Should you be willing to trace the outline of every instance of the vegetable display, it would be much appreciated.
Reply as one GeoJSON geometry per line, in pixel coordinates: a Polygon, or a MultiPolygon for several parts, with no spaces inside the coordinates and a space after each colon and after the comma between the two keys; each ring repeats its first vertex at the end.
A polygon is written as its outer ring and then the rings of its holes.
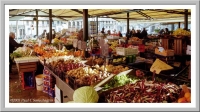
{"type": "Polygon", "coordinates": [[[121,75],[117,76],[119,75],[116,76],[112,79],[106,84],[103,86],[103,90],[107,90],[118,87],[123,86],[127,84],[136,82],[137,80],[138,79],[130,78],[130,76],[123,74],[124,75],[121,75]]]}
{"type": "Polygon", "coordinates": [[[75,90],[73,96],[73,101],[77,103],[97,103],[99,98],[98,94],[94,89],[93,87],[87,86],[83,86],[85,87],[81,87],[75,90]]]}
{"type": "Polygon", "coordinates": [[[155,83],[151,81],[142,80],[140,81],[135,82],[137,83],[128,84],[119,89],[111,91],[106,97],[106,101],[109,103],[154,103],[171,102],[176,102],[179,96],[180,92],[180,88],[176,85],[172,83],[166,83],[168,84],[160,83],[155,83]]]}
{"type": "Polygon", "coordinates": [[[29,56],[33,56],[34,54],[33,50],[31,48],[27,47],[21,47],[17,48],[11,55],[10,53],[11,58],[16,58],[29,56]]]}
{"type": "Polygon", "coordinates": [[[79,67],[78,69],[74,69],[69,71],[67,71],[67,76],[70,77],[74,78],[77,85],[81,86],[82,85],[88,85],[88,86],[93,84],[102,80],[110,75],[110,73],[100,71],[100,70],[89,67],[79,67]]]}

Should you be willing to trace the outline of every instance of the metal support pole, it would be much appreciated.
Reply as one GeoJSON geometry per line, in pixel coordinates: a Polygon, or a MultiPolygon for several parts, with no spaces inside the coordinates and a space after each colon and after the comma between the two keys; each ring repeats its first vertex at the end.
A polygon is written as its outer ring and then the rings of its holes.
{"type": "Polygon", "coordinates": [[[186,30],[188,30],[188,9],[185,9],[184,24],[185,31],[186,30]]]}
{"type": "Polygon", "coordinates": [[[174,24],[171,24],[171,31],[175,30],[174,29],[174,24]]]}
{"type": "Polygon", "coordinates": [[[180,28],[180,22],[178,22],[178,28],[180,28]]]}
{"type": "Polygon", "coordinates": [[[87,41],[88,39],[88,9],[83,9],[83,35],[84,41],[87,41]]]}
{"type": "MultiPolygon", "coordinates": [[[[86,43],[88,39],[88,9],[83,9],[83,39],[86,43]]],[[[85,51],[84,49],[84,56],[87,58],[89,55],[87,48],[85,51]]]]}
{"type": "Polygon", "coordinates": [[[127,33],[129,30],[129,13],[127,13],[127,33]]]}
{"type": "Polygon", "coordinates": [[[38,38],[38,9],[36,9],[36,34],[38,38]]]}
{"type": "Polygon", "coordinates": [[[49,40],[51,44],[52,38],[52,9],[49,9],[49,40]]]}

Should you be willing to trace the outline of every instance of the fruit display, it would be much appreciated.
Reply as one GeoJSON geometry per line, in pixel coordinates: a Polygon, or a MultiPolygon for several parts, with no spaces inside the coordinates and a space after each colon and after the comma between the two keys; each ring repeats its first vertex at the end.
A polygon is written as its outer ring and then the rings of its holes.
{"type": "Polygon", "coordinates": [[[181,86],[182,90],[178,100],[178,103],[191,103],[191,90],[185,85],[183,85],[181,86]]]}
{"type": "Polygon", "coordinates": [[[77,39],[78,37],[78,32],[73,32],[69,34],[69,36],[70,34],[69,39],[77,39]]]}
{"type": "Polygon", "coordinates": [[[110,91],[109,94],[106,95],[106,102],[111,103],[159,103],[170,102],[168,103],[176,102],[180,93],[180,88],[176,85],[172,83],[166,83],[168,84],[162,83],[156,83],[152,81],[140,80],[135,83],[131,83],[117,89],[113,90],[110,91]]]}
{"type": "Polygon", "coordinates": [[[120,46],[119,45],[118,39],[117,41],[109,42],[107,43],[110,44],[109,48],[112,49],[113,52],[116,52],[116,47],[120,46]]]}
{"type": "Polygon", "coordinates": [[[79,51],[74,51],[73,55],[74,53],[74,57],[83,57],[84,55],[84,51],[83,51],[77,50],[79,51]]]}
{"type": "Polygon", "coordinates": [[[65,49],[59,50],[58,50],[54,47],[50,45],[49,46],[47,45],[45,46],[38,46],[34,47],[34,52],[36,52],[39,56],[40,59],[43,60],[48,58],[62,56],[71,55],[72,53],[70,52],[73,52],[65,49]]]}
{"type": "Polygon", "coordinates": [[[191,32],[184,30],[180,28],[179,28],[173,32],[173,35],[178,36],[191,36],[191,32]]]}
{"type": "Polygon", "coordinates": [[[100,71],[104,71],[104,70],[110,73],[117,74],[124,71],[129,70],[129,68],[128,67],[124,67],[120,65],[116,66],[110,64],[105,66],[103,64],[100,68],[98,65],[95,66],[96,68],[102,70],[100,71]]]}
{"type": "Polygon", "coordinates": [[[93,57],[89,57],[91,58],[88,58],[86,63],[84,64],[92,66],[97,64],[98,65],[103,65],[104,61],[103,58],[97,58],[93,59],[93,57]]]}
{"type": "Polygon", "coordinates": [[[54,71],[55,74],[60,74],[64,72],[70,71],[70,70],[78,68],[84,66],[84,65],[77,60],[73,59],[63,60],[65,59],[57,59],[59,60],[51,61],[52,62],[47,62],[47,67],[48,67],[53,71],[54,71]]]}
{"type": "Polygon", "coordinates": [[[52,41],[52,45],[57,46],[60,42],[61,41],[57,38],[54,38],[52,41]]]}
{"type": "Polygon", "coordinates": [[[68,78],[69,77],[74,78],[76,85],[81,86],[83,86],[84,84],[84,86],[88,85],[88,86],[96,83],[97,82],[98,82],[104,79],[110,75],[110,73],[104,72],[101,71],[94,68],[88,67],[79,67],[78,69],[74,69],[66,72],[68,78]]]}
{"type": "Polygon", "coordinates": [[[141,39],[137,37],[133,37],[128,40],[136,41],[140,41],[141,39]]]}
{"type": "Polygon", "coordinates": [[[127,61],[126,57],[117,57],[119,58],[114,58],[112,62],[117,64],[118,63],[126,63],[126,59],[127,61]]]}

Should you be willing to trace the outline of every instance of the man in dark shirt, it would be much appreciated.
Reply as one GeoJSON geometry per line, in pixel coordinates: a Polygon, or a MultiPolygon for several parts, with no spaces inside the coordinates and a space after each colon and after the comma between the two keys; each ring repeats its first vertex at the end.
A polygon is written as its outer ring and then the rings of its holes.
{"type": "Polygon", "coordinates": [[[144,27],[143,30],[141,33],[142,38],[145,39],[146,39],[148,34],[147,33],[146,29],[144,27]]]}
{"type": "Polygon", "coordinates": [[[13,60],[10,56],[10,54],[13,53],[13,50],[14,52],[17,47],[22,47],[23,45],[24,44],[19,44],[14,40],[15,38],[15,33],[11,32],[9,35],[9,72],[11,75],[12,71],[13,60]]]}

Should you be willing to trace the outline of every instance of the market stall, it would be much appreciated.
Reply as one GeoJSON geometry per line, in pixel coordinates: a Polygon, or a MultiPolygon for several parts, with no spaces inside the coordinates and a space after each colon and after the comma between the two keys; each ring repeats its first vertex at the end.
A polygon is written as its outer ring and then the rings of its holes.
{"type": "MultiPolygon", "coordinates": [[[[181,49],[181,51],[177,51],[177,47],[171,47],[171,41],[166,43],[162,41],[160,45],[160,40],[164,40],[163,36],[166,38],[174,38],[172,43],[177,44],[176,40],[183,37],[189,39],[189,35],[184,33],[171,35],[161,35],[155,38],[158,40],[152,42],[152,37],[150,37],[148,42],[144,42],[136,37],[131,38],[128,43],[121,42],[117,36],[112,36],[91,38],[86,42],[77,40],[77,33],[74,32],[63,35],[59,39],[58,37],[52,40],[51,44],[45,39],[41,39],[37,41],[29,40],[25,42],[24,47],[19,48],[12,54],[18,66],[19,75],[28,72],[35,72],[37,68],[38,63],[42,64],[43,68],[43,74],[49,76],[43,78],[43,91],[54,97],[59,102],[64,103],[69,101],[80,102],[87,102],[87,100],[81,101],[77,101],[74,94],[77,90],[81,93],[81,88],[90,86],[95,92],[92,92],[91,95],[98,93],[98,96],[95,100],[90,102],[119,103],[157,103],[166,102],[170,103],[175,102],[190,102],[190,90],[189,88],[191,84],[189,72],[189,64],[185,64],[187,60],[177,60],[176,55],[191,55],[187,53],[191,43],[178,43],[187,47],[187,49],[181,49]],[[84,51],[87,51],[90,55],[85,56],[84,51]],[[66,47],[66,45],[71,45],[72,47],[66,47]],[[114,40],[109,41],[110,37],[114,40]],[[25,68],[21,67],[26,64],[25,68]]],[[[25,75],[21,75],[21,83],[23,88],[27,87],[27,86],[35,88],[30,82],[35,83],[35,78],[30,76],[25,78],[25,75]]],[[[86,95],[83,99],[90,96],[86,95]]]]}

